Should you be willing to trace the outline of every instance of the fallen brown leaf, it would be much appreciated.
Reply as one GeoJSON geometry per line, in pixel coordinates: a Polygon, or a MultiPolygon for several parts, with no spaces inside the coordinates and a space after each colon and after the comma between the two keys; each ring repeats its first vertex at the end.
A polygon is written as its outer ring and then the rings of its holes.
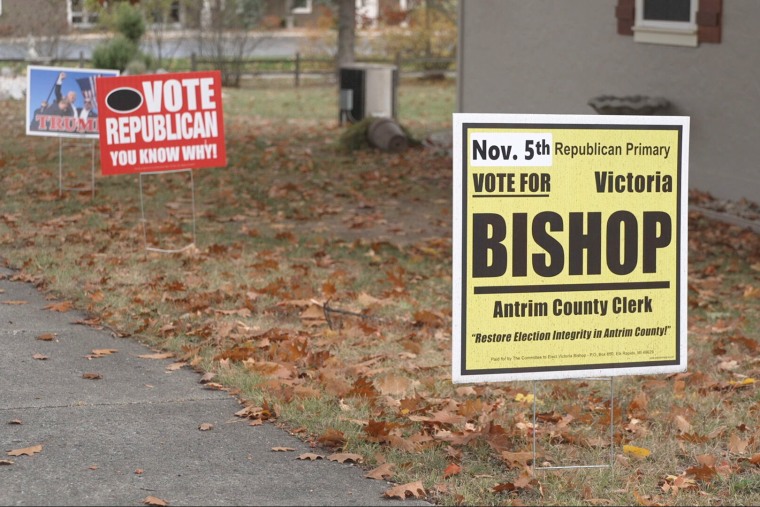
{"type": "Polygon", "coordinates": [[[358,463],[363,462],[363,458],[360,454],[346,453],[335,453],[328,456],[327,455],[327,459],[331,461],[336,461],[340,463],[344,463],[347,461],[352,461],[358,463]]]}
{"type": "Polygon", "coordinates": [[[94,380],[102,379],[102,375],[98,373],[84,373],[82,376],[83,379],[87,379],[94,380]]]}
{"type": "Polygon", "coordinates": [[[729,444],[729,452],[736,454],[743,454],[748,446],[750,442],[747,440],[742,440],[737,434],[733,433],[730,437],[729,444]]]}
{"type": "Polygon", "coordinates": [[[650,495],[641,495],[638,491],[634,490],[632,493],[638,504],[647,507],[658,507],[665,504],[662,504],[653,499],[650,495]]]}
{"type": "Polygon", "coordinates": [[[154,506],[159,506],[164,507],[169,505],[170,504],[166,501],[162,499],[152,496],[147,496],[143,501],[144,504],[154,506]]]}
{"type": "Polygon", "coordinates": [[[46,341],[52,341],[58,336],[54,333],[44,333],[42,334],[37,336],[36,338],[37,340],[46,341]]]}
{"type": "Polygon", "coordinates": [[[183,361],[179,361],[179,362],[172,363],[165,368],[166,370],[171,371],[176,371],[180,369],[187,364],[187,363],[183,361]]]}
{"type": "Polygon", "coordinates": [[[706,442],[710,440],[708,436],[701,435],[694,433],[684,433],[676,436],[677,439],[693,443],[702,443],[706,442]]]}
{"type": "Polygon", "coordinates": [[[48,356],[38,353],[36,353],[32,355],[32,358],[36,360],[47,360],[48,358],[48,356]]]}
{"type": "Polygon", "coordinates": [[[8,421],[8,424],[13,425],[19,425],[23,424],[22,420],[20,419],[15,419],[8,421]]]}
{"type": "Polygon", "coordinates": [[[390,374],[375,381],[375,384],[382,394],[393,396],[398,396],[403,395],[411,389],[415,385],[415,381],[409,379],[400,375],[390,374]]]}
{"type": "Polygon", "coordinates": [[[462,472],[461,471],[461,466],[460,466],[455,463],[450,463],[444,470],[444,478],[448,478],[452,476],[457,475],[462,472]]]}
{"type": "Polygon", "coordinates": [[[14,461],[10,460],[0,459],[0,466],[9,465],[15,464],[14,463],[14,461]]]}
{"type": "Polygon", "coordinates": [[[698,490],[699,488],[695,480],[685,476],[674,476],[670,475],[665,478],[664,483],[660,486],[664,493],[670,493],[675,496],[680,490],[698,490]]]}
{"type": "Polygon", "coordinates": [[[494,486],[490,490],[491,492],[496,493],[509,492],[513,491],[517,489],[514,484],[510,482],[500,483],[494,486]]]}
{"type": "Polygon", "coordinates": [[[325,313],[324,309],[321,307],[316,305],[312,305],[305,309],[301,314],[300,317],[306,324],[316,325],[321,323],[326,322],[325,313]]]}
{"type": "Polygon", "coordinates": [[[736,370],[740,366],[738,362],[732,359],[730,360],[721,361],[718,366],[721,370],[729,371],[736,370]]]}
{"type": "Polygon", "coordinates": [[[296,450],[294,448],[284,447],[273,447],[271,450],[274,452],[287,452],[296,450]]]}
{"type": "Polygon", "coordinates": [[[268,420],[272,415],[270,411],[265,407],[253,406],[249,406],[242,409],[235,413],[235,416],[243,418],[255,419],[264,420],[268,420]]]}
{"type": "Polygon", "coordinates": [[[713,456],[708,454],[705,454],[701,455],[695,456],[698,463],[705,466],[714,467],[716,464],[717,459],[713,456]]]}
{"type": "Polygon", "coordinates": [[[588,498],[583,501],[592,505],[612,505],[616,504],[610,499],[598,498],[588,498]]]}
{"type": "Polygon", "coordinates": [[[295,459],[304,460],[308,460],[315,461],[313,460],[323,459],[323,456],[313,453],[304,453],[300,455],[295,459]]]}
{"type": "Polygon", "coordinates": [[[210,423],[203,423],[199,425],[199,430],[202,431],[208,431],[213,429],[214,427],[214,425],[210,423]]]}
{"type": "Polygon", "coordinates": [[[319,443],[325,446],[335,448],[339,448],[343,446],[346,442],[344,433],[340,431],[333,428],[328,428],[318,439],[319,443]]]}
{"type": "Polygon", "coordinates": [[[295,386],[293,391],[293,395],[298,398],[304,399],[313,398],[317,398],[321,397],[322,393],[318,390],[308,386],[295,386]]]}
{"type": "Polygon", "coordinates": [[[166,359],[174,357],[174,354],[169,352],[165,352],[167,353],[156,353],[139,355],[137,356],[138,358],[149,359],[156,359],[154,360],[166,359]]]}
{"type": "Polygon", "coordinates": [[[389,498],[398,498],[402,500],[406,499],[408,495],[417,498],[425,498],[426,493],[421,480],[419,481],[413,482],[393,487],[385,491],[384,495],[389,498]]]}
{"type": "Polygon", "coordinates": [[[384,463],[367,473],[364,477],[377,480],[387,480],[391,478],[394,474],[394,465],[391,463],[384,463]]]}
{"type": "Polygon", "coordinates": [[[709,482],[714,478],[717,473],[715,467],[704,465],[687,468],[685,474],[693,476],[698,480],[709,482]]]}
{"type": "Polygon", "coordinates": [[[7,454],[15,457],[25,455],[31,456],[32,455],[41,452],[44,446],[40,445],[31,446],[31,447],[24,448],[8,451],[7,454]]]}
{"type": "Polygon", "coordinates": [[[534,456],[533,452],[525,451],[512,452],[508,451],[502,451],[501,455],[505,462],[513,469],[513,465],[527,467],[529,462],[533,460],[534,456]]]}
{"type": "Polygon", "coordinates": [[[681,433],[687,434],[692,432],[692,426],[682,415],[677,415],[675,418],[675,422],[678,428],[681,433]]]}
{"type": "Polygon", "coordinates": [[[118,349],[93,349],[90,354],[83,357],[90,359],[95,359],[103,357],[118,352],[118,349]]]}
{"type": "Polygon", "coordinates": [[[23,300],[5,300],[7,301],[3,301],[2,304],[9,305],[21,305],[28,304],[28,302],[23,300]]]}
{"type": "Polygon", "coordinates": [[[73,307],[72,303],[68,301],[63,302],[55,303],[45,306],[44,308],[52,311],[64,313],[70,311],[73,307]]]}

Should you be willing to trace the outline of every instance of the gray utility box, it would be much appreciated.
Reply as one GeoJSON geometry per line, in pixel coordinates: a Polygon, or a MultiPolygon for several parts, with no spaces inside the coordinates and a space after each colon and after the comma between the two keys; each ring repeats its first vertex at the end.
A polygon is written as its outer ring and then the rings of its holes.
{"type": "Polygon", "coordinates": [[[396,118],[396,90],[398,75],[397,66],[377,64],[362,64],[358,63],[340,67],[340,123],[345,119],[352,123],[368,117],[396,118]]]}

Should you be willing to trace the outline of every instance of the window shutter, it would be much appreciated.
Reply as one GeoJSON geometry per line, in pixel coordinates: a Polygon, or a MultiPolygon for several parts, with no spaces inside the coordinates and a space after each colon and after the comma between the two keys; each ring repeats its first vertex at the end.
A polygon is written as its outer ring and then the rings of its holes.
{"type": "Polygon", "coordinates": [[[633,35],[633,27],[635,20],[635,0],[618,0],[615,13],[617,20],[617,33],[621,35],[633,35]]]}
{"type": "Polygon", "coordinates": [[[698,41],[706,43],[721,43],[722,9],[722,0],[699,0],[699,4],[697,14],[698,36],[698,41]]]}

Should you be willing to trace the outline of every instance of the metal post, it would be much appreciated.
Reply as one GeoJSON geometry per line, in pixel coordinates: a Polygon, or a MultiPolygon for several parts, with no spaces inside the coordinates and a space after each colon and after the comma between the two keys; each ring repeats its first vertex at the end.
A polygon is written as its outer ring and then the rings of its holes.
{"type": "Polygon", "coordinates": [[[295,56],[295,87],[299,87],[300,83],[300,71],[301,63],[300,52],[297,52],[295,56]]]}
{"type": "Polygon", "coordinates": [[[59,178],[59,196],[62,196],[63,190],[63,185],[62,180],[63,182],[62,169],[62,156],[63,158],[62,150],[63,138],[59,136],[59,156],[58,160],[59,178]]]}
{"type": "Polygon", "coordinates": [[[91,185],[89,189],[87,188],[65,187],[63,184],[63,137],[59,137],[59,155],[58,162],[59,184],[59,196],[62,196],[64,190],[76,191],[80,192],[90,190],[93,198],[95,195],[95,158],[96,154],[95,145],[96,140],[92,139],[90,144],[91,156],[91,185]]]}
{"type": "Polygon", "coordinates": [[[94,200],[95,194],[95,140],[93,139],[91,143],[91,196],[94,200]]]}

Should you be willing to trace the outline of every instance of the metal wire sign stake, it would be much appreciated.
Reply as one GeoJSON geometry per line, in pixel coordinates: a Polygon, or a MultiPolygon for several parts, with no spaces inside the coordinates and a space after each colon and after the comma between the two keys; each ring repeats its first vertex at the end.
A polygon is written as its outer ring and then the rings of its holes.
{"type": "Polygon", "coordinates": [[[89,188],[65,187],[63,183],[63,137],[59,137],[59,158],[58,162],[59,182],[59,196],[63,194],[63,190],[84,192],[89,191],[94,199],[95,193],[95,158],[96,154],[95,147],[95,140],[90,140],[91,177],[90,186],[89,188]]]}
{"type": "Polygon", "coordinates": [[[605,464],[573,465],[551,466],[537,466],[537,401],[536,382],[532,381],[533,389],[533,415],[532,428],[533,436],[532,443],[533,461],[532,461],[534,470],[578,469],[587,468],[613,468],[615,455],[614,448],[614,377],[607,377],[605,378],[589,378],[586,380],[609,380],[609,397],[610,413],[609,436],[610,440],[609,463],[605,464]]]}
{"type": "Polygon", "coordinates": [[[162,253],[178,253],[192,248],[196,243],[196,212],[193,170],[189,169],[181,169],[181,170],[139,173],[139,187],[141,214],[141,222],[143,226],[143,233],[145,248],[147,250],[162,253]],[[177,249],[164,249],[148,245],[147,224],[147,220],[145,214],[143,184],[143,175],[157,175],[177,173],[188,172],[190,179],[192,226],[191,232],[192,242],[185,246],[177,249]]]}

